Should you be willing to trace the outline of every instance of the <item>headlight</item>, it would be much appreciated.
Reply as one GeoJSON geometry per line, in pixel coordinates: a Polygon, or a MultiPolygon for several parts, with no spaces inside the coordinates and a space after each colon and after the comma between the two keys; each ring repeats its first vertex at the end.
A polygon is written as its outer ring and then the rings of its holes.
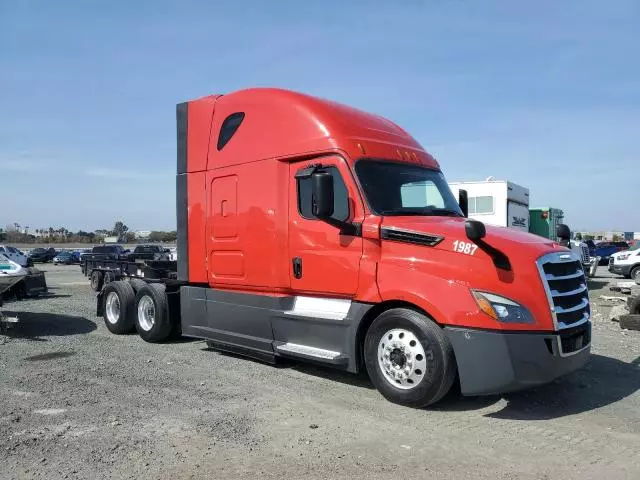
{"type": "Polygon", "coordinates": [[[614,261],[615,259],[620,260],[625,260],[627,259],[632,255],[629,253],[625,254],[618,255],[617,257],[614,257],[614,261]]]}
{"type": "Polygon", "coordinates": [[[527,309],[521,305],[507,298],[494,294],[486,292],[470,290],[476,302],[482,311],[496,320],[505,323],[525,323],[529,324],[534,323],[533,317],[527,309]]]}

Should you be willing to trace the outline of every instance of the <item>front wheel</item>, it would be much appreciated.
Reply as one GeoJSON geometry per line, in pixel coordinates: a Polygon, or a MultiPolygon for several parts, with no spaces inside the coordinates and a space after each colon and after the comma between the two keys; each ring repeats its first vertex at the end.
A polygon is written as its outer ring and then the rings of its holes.
{"type": "Polygon", "coordinates": [[[382,313],[371,325],[366,335],[364,350],[366,367],[372,382],[379,392],[391,402],[414,407],[423,407],[435,403],[444,397],[451,388],[455,379],[456,367],[452,346],[441,328],[425,315],[409,309],[397,308],[382,313]]]}
{"type": "Polygon", "coordinates": [[[640,265],[638,265],[633,268],[630,272],[630,276],[631,280],[635,281],[636,284],[640,284],[640,265]]]}

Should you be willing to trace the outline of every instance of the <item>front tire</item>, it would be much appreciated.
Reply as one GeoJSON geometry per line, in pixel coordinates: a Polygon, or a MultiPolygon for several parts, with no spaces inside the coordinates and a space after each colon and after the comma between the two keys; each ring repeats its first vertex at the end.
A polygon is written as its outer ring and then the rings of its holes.
{"type": "Polygon", "coordinates": [[[118,334],[123,334],[130,333],[135,330],[135,295],[133,290],[129,284],[125,282],[118,281],[112,282],[105,286],[103,294],[104,302],[103,309],[103,313],[105,324],[111,333],[118,334]]]}
{"type": "Polygon", "coordinates": [[[640,284],[640,265],[638,265],[631,269],[630,274],[630,279],[634,281],[635,281],[636,284],[640,284]]]}
{"type": "Polygon", "coordinates": [[[147,284],[139,290],[136,295],[136,329],[142,339],[148,342],[155,343],[164,341],[169,338],[172,332],[172,325],[169,316],[168,304],[164,284],[154,283],[147,284]]]}
{"type": "Polygon", "coordinates": [[[388,400],[394,403],[414,407],[423,407],[436,403],[446,395],[454,383],[456,372],[456,366],[452,346],[441,328],[425,315],[409,309],[398,308],[386,311],[376,318],[369,328],[365,340],[364,350],[366,367],[372,382],[378,391],[388,400]]]}

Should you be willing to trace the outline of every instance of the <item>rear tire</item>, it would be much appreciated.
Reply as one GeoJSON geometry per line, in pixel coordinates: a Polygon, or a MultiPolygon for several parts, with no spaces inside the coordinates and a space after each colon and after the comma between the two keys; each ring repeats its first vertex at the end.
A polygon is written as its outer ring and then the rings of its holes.
{"type": "Polygon", "coordinates": [[[91,273],[90,280],[90,284],[92,289],[97,292],[101,290],[103,282],[103,273],[100,271],[94,271],[91,273]]]}
{"type": "Polygon", "coordinates": [[[394,403],[414,407],[423,407],[436,403],[449,392],[454,382],[456,374],[456,365],[452,346],[442,329],[425,315],[409,309],[398,308],[386,311],[379,315],[370,326],[365,339],[364,351],[367,370],[371,380],[378,391],[388,400],[394,403]]]}
{"type": "Polygon", "coordinates": [[[157,283],[147,284],[138,291],[136,295],[136,329],[143,340],[153,343],[161,342],[167,340],[170,336],[172,332],[172,324],[170,319],[167,298],[165,292],[165,285],[157,283]]]}
{"type": "Polygon", "coordinates": [[[106,327],[114,334],[126,334],[135,331],[135,295],[133,290],[128,283],[120,281],[112,282],[105,286],[103,294],[103,315],[106,327]]]}
{"type": "Polygon", "coordinates": [[[136,294],[142,288],[148,284],[144,281],[140,279],[136,278],[133,278],[129,280],[129,282],[133,289],[136,294]]]}
{"type": "Polygon", "coordinates": [[[111,272],[105,272],[103,278],[103,287],[111,283],[115,280],[115,274],[111,272]]]}

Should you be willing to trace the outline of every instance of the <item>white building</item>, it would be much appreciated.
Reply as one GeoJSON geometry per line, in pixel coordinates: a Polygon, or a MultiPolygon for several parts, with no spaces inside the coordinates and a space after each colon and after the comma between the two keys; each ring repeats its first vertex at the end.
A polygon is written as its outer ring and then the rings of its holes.
{"type": "Polygon", "coordinates": [[[462,182],[449,182],[449,186],[456,197],[461,189],[466,190],[468,194],[469,218],[475,219],[487,224],[492,225],[517,228],[529,232],[529,189],[505,180],[496,180],[491,176],[484,181],[462,182]]]}

